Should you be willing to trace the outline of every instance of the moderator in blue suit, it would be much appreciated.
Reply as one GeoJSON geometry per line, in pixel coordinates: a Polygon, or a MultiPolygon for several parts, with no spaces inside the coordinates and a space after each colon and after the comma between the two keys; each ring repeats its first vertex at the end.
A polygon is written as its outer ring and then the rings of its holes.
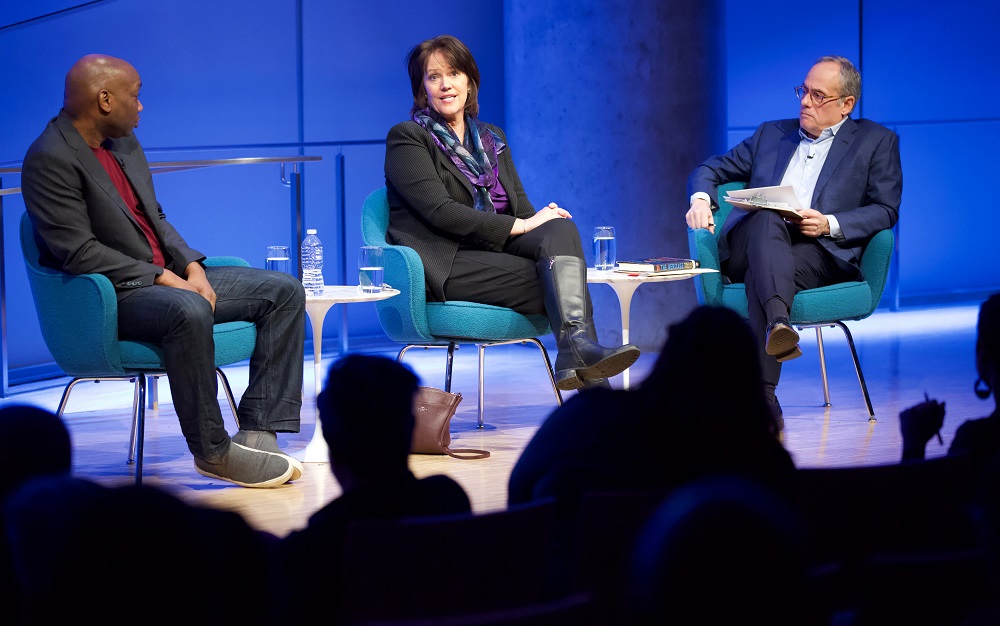
{"type": "Polygon", "coordinates": [[[801,356],[798,334],[789,323],[789,312],[796,291],[861,279],[860,258],[871,237],[880,230],[892,228],[897,221],[902,188],[902,176],[897,134],[874,122],[849,118],[861,95],[861,76],[853,64],[844,57],[826,56],[819,58],[795,92],[800,100],[799,118],[762,123],[751,136],[724,155],[711,157],[692,171],[688,181],[690,208],[685,217],[689,228],[717,228],[713,216],[716,187],[729,182],[743,182],[750,188],[784,185],[792,186],[803,209],[801,222],[786,221],[779,213],[765,210],[747,211],[735,208],[721,226],[720,257],[724,274],[733,283],[745,282],[749,309],[749,323],[760,341],[763,376],[767,397],[779,419],[782,413],[775,392],[783,362],[801,356]]]}

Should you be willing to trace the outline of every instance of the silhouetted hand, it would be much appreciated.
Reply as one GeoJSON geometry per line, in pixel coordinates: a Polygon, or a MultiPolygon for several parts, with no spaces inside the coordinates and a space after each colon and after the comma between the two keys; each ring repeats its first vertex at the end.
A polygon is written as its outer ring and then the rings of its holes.
{"type": "Polygon", "coordinates": [[[941,440],[939,432],[943,424],[945,412],[945,404],[928,398],[923,402],[906,409],[900,413],[900,430],[903,441],[903,460],[924,459],[926,443],[937,433],[940,442],[941,440]]]}

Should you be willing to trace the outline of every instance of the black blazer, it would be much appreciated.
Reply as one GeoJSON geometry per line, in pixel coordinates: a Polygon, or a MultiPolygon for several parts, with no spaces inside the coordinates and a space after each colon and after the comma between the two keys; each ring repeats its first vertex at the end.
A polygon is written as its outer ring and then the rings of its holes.
{"type": "MultiPolygon", "coordinates": [[[[473,187],[466,177],[438,147],[430,133],[414,121],[407,121],[396,125],[388,132],[385,162],[385,174],[388,200],[390,208],[388,240],[392,243],[413,248],[423,260],[427,287],[433,301],[445,301],[443,284],[450,273],[455,254],[461,245],[501,252],[516,218],[529,218],[536,212],[527,198],[513,162],[509,146],[499,157],[499,178],[509,198],[509,213],[495,214],[474,209],[473,187]]],[[[488,125],[505,143],[507,138],[498,127],[488,125]]]]}
{"type": "MultiPolygon", "coordinates": [[[[27,151],[22,168],[22,193],[28,214],[31,218],[43,265],[72,274],[98,273],[107,276],[113,284],[119,297],[133,289],[152,285],[162,269],[152,264],[152,249],[108,174],[64,112],[60,112],[48,125],[27,151]]],[[[167,268],[181,276],[189,263],[203,260],[205,255],[189,247],[181,236],[167,220],[155,196],[150,169],[142,148],[133,133],[126,137],[107,141],[105,145],[118,160],[163,248],[167,268]]]]}

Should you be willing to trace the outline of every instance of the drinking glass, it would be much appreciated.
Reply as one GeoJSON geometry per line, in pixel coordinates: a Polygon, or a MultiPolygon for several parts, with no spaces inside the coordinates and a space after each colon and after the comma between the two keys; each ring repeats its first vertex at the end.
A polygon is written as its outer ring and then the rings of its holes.
{"type": "Polygon", "coordinates": [[[266,255],[265,268],[269,270],[286,273],[290,273],[290,259],[288,246],[268,246],[266,255]]]}
{"type": "Polygon", "coordinates": [[[594,245],[595,269],[600,270],[614,270],[616,262],[616,250],[615,229],[611,226],[599,226],[594,229],[594,245]]]}
{"type": "Polygon", "coordinates": [[[381,293],[383,286],[384,271],[383,254],[383,249],[378,246],[361,246],[359,253],[358,261],[359,279],[359,290],[365,293],[381,293]]]}

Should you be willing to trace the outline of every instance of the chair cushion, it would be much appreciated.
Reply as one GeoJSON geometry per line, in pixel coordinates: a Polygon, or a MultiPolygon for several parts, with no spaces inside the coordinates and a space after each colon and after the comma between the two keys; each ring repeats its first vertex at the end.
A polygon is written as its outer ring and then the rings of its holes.
{"type": "Polygon", "coordinates": [[[465,339],[471,341],[498,341],[538,337],[549,333],[548,319],[543,315],[523,315],[507,308],[462,301],[452,301],[444,303],[427,303],[426,308],[428,322],[432,335],[443,340],[454,339],[465,339]]]}
{"type": "MultiPolygon", "coordinates": [[[[846,282],[803,291],[796,294],[790,314],[790,321],[794,324],[803,324],[823,322],[834,320],[850,320],[863,319],[872,311],[871,300],[872,296],[870,286],[864,282],[846,282]]],[[[724,285],[721,305],[734,310],[746,318],[749,313],[744,283],[724,285]]]]}
{"type": "Polygon", "coordinates": [[[214,328],[213,335],[215,343],[215,367],[220,367],[249,359],[252,355],[256,344],[256,327],[254,323],[245,321],[238,321],[216,324],[214,328]]]}
{"type": "Polygon", "coordinates": [[[400,295],[376,302],[376,309],[381,325],[388,336],[396,342],[409,344],[446,343],[453,339],[469,343],[534,338],[551,332],[545,315],[523,315],[507,308],[462,301],[454,301],[443,303],[426,302],[426,288],[422,262],[415,250],[404,246],[390,245],[385,238],[389,220],[389,206],[385,187],[372,191],[366,199],[362,209],[362,234],[366,245],[376,245],[384,247],[385,281],[400,291],[400,295]]]}
{"type": "Polygon", "coordinates": [[[122,367],[127,372],[144,372],[163,371],[164,367],[162,350],[157,345],[144,342],[119,340],[119,349],[122,367]]]}

